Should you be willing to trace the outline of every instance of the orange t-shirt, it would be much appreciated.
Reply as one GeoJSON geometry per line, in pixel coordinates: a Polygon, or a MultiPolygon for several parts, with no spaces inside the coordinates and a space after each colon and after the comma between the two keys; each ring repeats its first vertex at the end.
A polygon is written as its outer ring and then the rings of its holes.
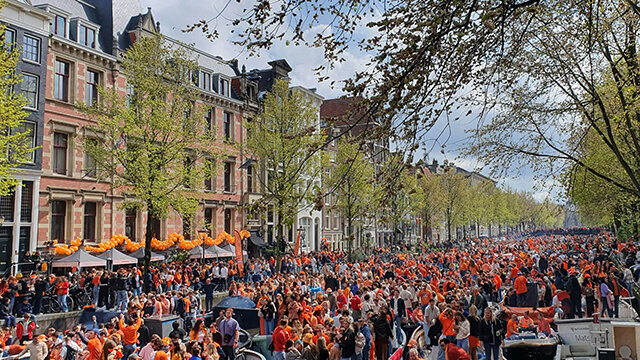
{"type": "Polygon", "coordinates": [[[506,336],[507,338],[517,332],[517,324],[511,319],[510,319],[507,324],[507,332],[506,336]]]}
{"type": "Polygon", "coordinates": [[[88,340],[87,348],[89,351],[89,355],[86,360],[100,360],[100,359],[102,352],[103,345],[101,341],[97,338],[93,338],[93,339],[88,340]]]}
{"type": "Polygon", "coordinates": [[[160,351],[157,351],[154,357],[154,360],[168,360],[168,356],[166,352],[162,350],[158,350],[160,351]]]}
{"type": "Polygon", "coordinates": [[[138,333],[137,331],[142,323],[142,319],[138,318],[135,325],[125,326],[123,319],[120,319],[119,326],[121,331],[123,335],[123,341],[124,345],[135,345],[138,337],[138,333]]]}

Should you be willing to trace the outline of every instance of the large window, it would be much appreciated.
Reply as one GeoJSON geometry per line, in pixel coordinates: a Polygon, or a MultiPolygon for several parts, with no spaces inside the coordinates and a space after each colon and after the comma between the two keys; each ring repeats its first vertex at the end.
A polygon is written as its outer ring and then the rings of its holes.
{"type": "MultiPolygon", "coordinates": [[[[84,165],[84,169],[86,178],[87,177],[95,178],[97,174],[97,166],[95,158],[85,148],[84,165]]],[[[86,140],[88,148],[95,148],[97,145],[97,140],[90,138],[86,140]]]]}
{"type": "Polygon", "coordinates": [[[31,36],[24,35],[23,40],[23,49],[22,53],[23,59],[39,63],[40,61],[40,40],[31,36]]]}
{"type": "Polygon", "coordinates": [[[254,171],[254,167],[250,164],[247,168],[247,191],[251,193],[256,191],[255,186],[255,182],[254,175],[255,177],[254,171]]]}
{"type": "Polygon", "coordinates": [[[207,133],[211,131],[213,127],[213,109],[208,109],[205,114],[204,132],[207,133]]]}
{"type": "Polygon", "coordinates": [[[224,140],[233,140],[233,127],[232,114],[227,112],[224,112],[223,123],[223,130],[224,140]]]}
{"type": "Polygon", "coordinates": [[[64,37],[66,37],[66,18],[59,15],[56,15],[53,20],[51,32],[54,34],[64,37]]]}
{"type": "Polygon", "coordinates": [[[216,186],[215,162],[216,161],[210,158],[204,158],[204,186],[205,190],[214,191],[216,186]]]}
{"type": "MultiPolygon", "coordinates": [[[[27,133],[24,140],[25,141],[25,145],[32,149],[36,148],[36,123],[29,121],[25,121],[12,130],[13,133],[27,133]]],[[[35,150],[25,155],[29,162],[35,162],[35,150]]]]}
{"type": "Polygon", "coordinates": [[[38,92],[39,78],[33,74],[23,73],[22,76],[23,80],[20,86],[23,94],[27,101],[26,108],[37,109],[38,107],[38,92]]]}
{"type": "Polygon", "coordinates": [[[130,240],[135,241],[136,239],[136,232],[137,214],[137,210],[135,209],[131,209],[126,211],[125,222],[125,236],[127,236],[130,240]]]}
{"type": "Polygon", "coordinates": [[[92,28],[87,27],[83,25],[79,25],[79,35],[78,39],[80,44],[93,48],[95,48],[95,30],[92,28]]]}
{"type": "Polygon", "coordinates": [[[87,70],[86,82],[85,101],[86,105],[93,105],[97,102],[98,98],[99,75],[96,71],[87,70]]]}
{"type": "Polygon", "coordinates": [[[232,192],[234,191],[233,182],[233,164],[230,162],[225,162],[224,165],[224,181],[223,179],[224,184],[223,184],[225,193],[226,192],[232,192]]]}
{"type": "Polygon", "coordinates": [[[153,238],[160,239],[161,237],[161,220],[157,218],[153,217],[151,217],[150,221],[152,222],[151,227],[151,234],[153,238]]]}
{"type": "Polygon", "coordinates": [[[229,234],[233,235],[234,226],[233,221],[233,209],[225,209],[224,212],[224,231],[228,233],[229,234]]]}
{"type": "Polygon", "coordinates": [[[97,209],[97,203],[93,202],[86,202],[84,206],[84,229],[83,238],[90,241],[95,242],[96,240],[96,231],[97,209]]]}
{"type": "Polygon", "coordinates": [[[69,97],[68,95],[69,91],[69,81],[70,67],[69,63],[57,60],[55,62],[54,92],[54,97],[59,100],[68,101],[69,97]]]}
{"type": "Polygon", "coordinates": [[[9,195],[0,195],[0,214],[4,219],[4,221],[10,222],[14,221],[14,201],[15,203],[14,195],[14,191],[9,195]]]}
{"type": "Polygon", "coordinates": [[[57,174],[66,175],[67,173],[67,163],[68,141],[68,135],[63,133],[54,133],[53,156],[53,172],[57,174]]]}
{"type": "Polygon", "coordinates": [[[51,201],[51,233],[50,240],[57,240],[64,243],[65,237],[66,208],[66,201],[51,201]]]}
{"type": "Polygon", "coordinates": [[[202,72],[201,70],[200,75],[199,87],[205,90],[210,91],[211,89],[211,75],[210,73],[202,72]]]}
{"type": "Polygon", "coordinates": [[[225,79],[220,79],[220,94],[226,96],[230,96],[229,81],[225,79]]]}
{"type": "Polygon", "coordinates": [[[215,234],[214,232],[216,228],[216,215],[215,208],[205,208],[204,214],[205,228],[209,231],[209,235],[212,236],[215,234]]]}
{"type": "Polygon", "coordinates": [[[21,191],[22,191],[21,198],[21,222],[32,222],[33,197],[33,185],[34,185],[33,181],[23,181],[21,191]]]}
{"type": "Polygon", "coordinates": [[[8,51],[12,51],[14,47],[15,43],[15,31],[7,28],[8,29],[5,29],[4,37],[5,47],[6,45],[8,51]]]}

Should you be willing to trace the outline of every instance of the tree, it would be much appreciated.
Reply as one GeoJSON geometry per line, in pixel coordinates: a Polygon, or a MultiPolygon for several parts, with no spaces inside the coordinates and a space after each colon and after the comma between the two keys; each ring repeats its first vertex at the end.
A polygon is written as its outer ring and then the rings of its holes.
{"type": "MultiPolygon", "coordinates": [[[[20,59],[21,49],[14,43],[5,43],[6,25],[0,24],[0,130],[0,167],[0,195],[8,195],[14,191],[15,187],[20,182],[14,176],[20,166],[30,161],[31,155],[35,150],[32,146],[28,138],[30,130],[23,130],[21,126],[28,114],[23,109],[27,102],[23,96],[14,91],[16,86],[21,83],[22,79],[20,75],[16,73],[16,67],[20,59]]],[[[4,5],[0,3],[0,11],[4,5]]]]}
{"type": "Polygon", "coordinates": [[[145,244],[145,272],[149,270],[152,237],[154,220],[164,219],[172,208],[183,216],[185,223],[191,223],[203,191],[204,184],[203,177],[214,173],[215,169],[209,165],[222,154],[218,149],[223,148],[212,131],[205,130],[204,107],[194,105],[199,96],[191,81],[191,76],[198,67],[183,47],[166,43],[162,36],[147,36],[139,38],[123,57],[121,64],[126,74],[128,86],[133,88],[133,94],[122,95],[115,89],[100,89],[101,101],[84,110],[97,118],[97,125],[93,127],[96,139],[85,139],[84,145],[87,151],[96,161],[99,178],[107,181],[125,197],[123,207],[128,208],[143,208],[147,213],[145,244]]]}
{"type": "Polygon", "coordinates": [[[423,234],[427,234],[427,240],[431,240],[431,234],[432,224],[440,220],[444,209],[444,193],[441,182],[439,181],[438,176],[431,173],[423,174],[418,167],[415,177],[408,177],[407,182],[411,189],[411,209],[416,215],[422,218],[423,230],[423,234]]]}
{"type": "Polygon", "coordinates": [[[468,206],[470,181],[461,173],[457,173],[453,167],[447,167],[442,175],[437,176],[443,190],[444,202],[444,213],[447,230],[448,241],[452,241],[452,230],[456,227],[466,224],[465,212],[468,206]]]}
{"type": "Polygon", "coordinates": [[[354,228],[360,225],[365,218],[372,216],[375,211],[376,194],[374,188],[375,172],[372,164],[363,151],[363,143],[351,137],[347,137],[339,140],[336,158],[336,166],[331,171],[329,185],[337,197],[337,201],[334,205],[336,210],[340,211],[347,224],[347,235],[348,255],[351,260],[354,239],[354,228]]]}
{"type": "Polygon", "coordinates": [[[282,80],[276,80],[271,91],[266,93],[263,102],[264,110],[256,119],[245,124],[247,131],[247,152],[260,163],[264,171],[260,171],[258,176],[264,195],[260,202],[254,204],[254,209],[273,207],[277,217],[276,221],[277,235],[276,248],[277,270],[280,270],[281,247],[284,240],[284,226],[292,226],[302,204],[310,204],[314,194],[320,187],[312,181],[318,178],[322,169],[320,153],[313,153],[323,142],[317,127],[319,110],[301,91],[290,91],[288,83],[282,80]]]}
{"type": "MultiPolygon", "coordinates": [[[[286,0],[276,8],[267,0],[260,0],[231,22],[238,30],[235,42],[255,53],[279,40],[324,48],[327,65],[318,69],[319,73],[346,59],[344,52],[357,44],[363,52],[371,54],[371,61],[345,83],[345,90],[353,96],[363,96],[369,100],[367,106],[384,118],[396,117],[379,132],[384,136],[393,136],[406,143],[409,154],[432,139],[423,136],[436,122],[474,112],[478,115],[478,127],[472,134],[477,140],[467,153],[478,157],[498,174],[519,172],[522,167],[531,167],[544,178],[575,166],[618,187],[627,193],[640,197],[640,170],[635,164],[640,155],[640,134],[637,111],[640,77],[637,49],[637,33],[640,17],[640,4],[634,0],[613,1],[567,0],[548,2],[537,0],[504,1],[412,0],[380,4],[376,1],[336,0],[286,0]],[[590,132],[601,138],[616,165],[623,171],[616,177],[582,161],[580,148],[585,134],[590,132]],[[331,30],[318,33],[307,29],[327,23],[331,30]],[[611,82],[612,88],[603,87],[603,82],[611,82]],[[367,36],[362,36],[362,28],[368,28],[367,36]]],[[[216,37],[218,31],[203,20],[191,28],[201,28],[209,37],[216,37]]]]}

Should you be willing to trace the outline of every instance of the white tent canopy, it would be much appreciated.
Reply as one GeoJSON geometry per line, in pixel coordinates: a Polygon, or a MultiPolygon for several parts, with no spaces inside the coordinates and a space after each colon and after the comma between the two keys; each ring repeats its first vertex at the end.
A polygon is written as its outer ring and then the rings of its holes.
{"type": "Polygon", "coordinates": [[[112,261],[112,265],[137,264],[138,260],[131,256],[125,254],[115,248],[111,248],[99,255],[97,257],[106,261],[112,261]]]}
{"type": "Polygon", "coordinates": [[[206,250],[210,251],[209,250],[213,252],[214,253],[216,257],[224,258],[229,257],[235,257],[235,251],[233,251],[213,245],[206,250]]]}
{"type": "MultiPolygon", "coordinates": [[[[189,253],[191,259],[195,259],[202,258],[203,256],[203,247],[201,246],[197,246],[190,250],[189,253]]],[[[208,258],[207,259],[216,257],[215,253],[211,251],[211,247],[205,249],[204,256],[204,258],[208,258]]]]}
{"type": "Polygon", "coordinates": [[[76,252],[61,259],[53,261],[52,267],[76,267],[80,268],[89,267],[102,267],[106,266],[106,260],[101,259],[95,256],[91,255],[83,250],[77,250],[76,252]]]}
{"type": "MultiPolygon", "coordinates": [[[[128,255],[132,257],[133,257],[137,259],[143,259],[145,254],[145,249],[146,248],[142,247],[128,255]]],[[[163,261],[165,260],[165,256],[161,254],[156,253],[152,251],[151,254],[151,261],[163,261]]]]}

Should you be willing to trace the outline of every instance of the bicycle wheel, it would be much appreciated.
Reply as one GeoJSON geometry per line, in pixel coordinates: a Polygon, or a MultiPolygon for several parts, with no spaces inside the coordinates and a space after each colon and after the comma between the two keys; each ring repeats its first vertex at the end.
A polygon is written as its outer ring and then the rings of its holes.
{"type": "Polygon", "coordinates": [[[51,313],[51,307],[50,298],[48,297],[43,297],[41,306],[41,310],[43,314],[46,314],[51,313]]]}
{"type": "Polygon", "coordinates": [[[67,305],[67,309],[70,311],[76,310],[75,309],[75,302],[72,297],[67,296],[66,301],[67,305]]]}
{"type": "Polygon", "coordinates": [[[62,312],[62,308],[60,304],[56,299],[50,298],[49,302],[50,304],[50,313],[60,313],[62,312]]]}

